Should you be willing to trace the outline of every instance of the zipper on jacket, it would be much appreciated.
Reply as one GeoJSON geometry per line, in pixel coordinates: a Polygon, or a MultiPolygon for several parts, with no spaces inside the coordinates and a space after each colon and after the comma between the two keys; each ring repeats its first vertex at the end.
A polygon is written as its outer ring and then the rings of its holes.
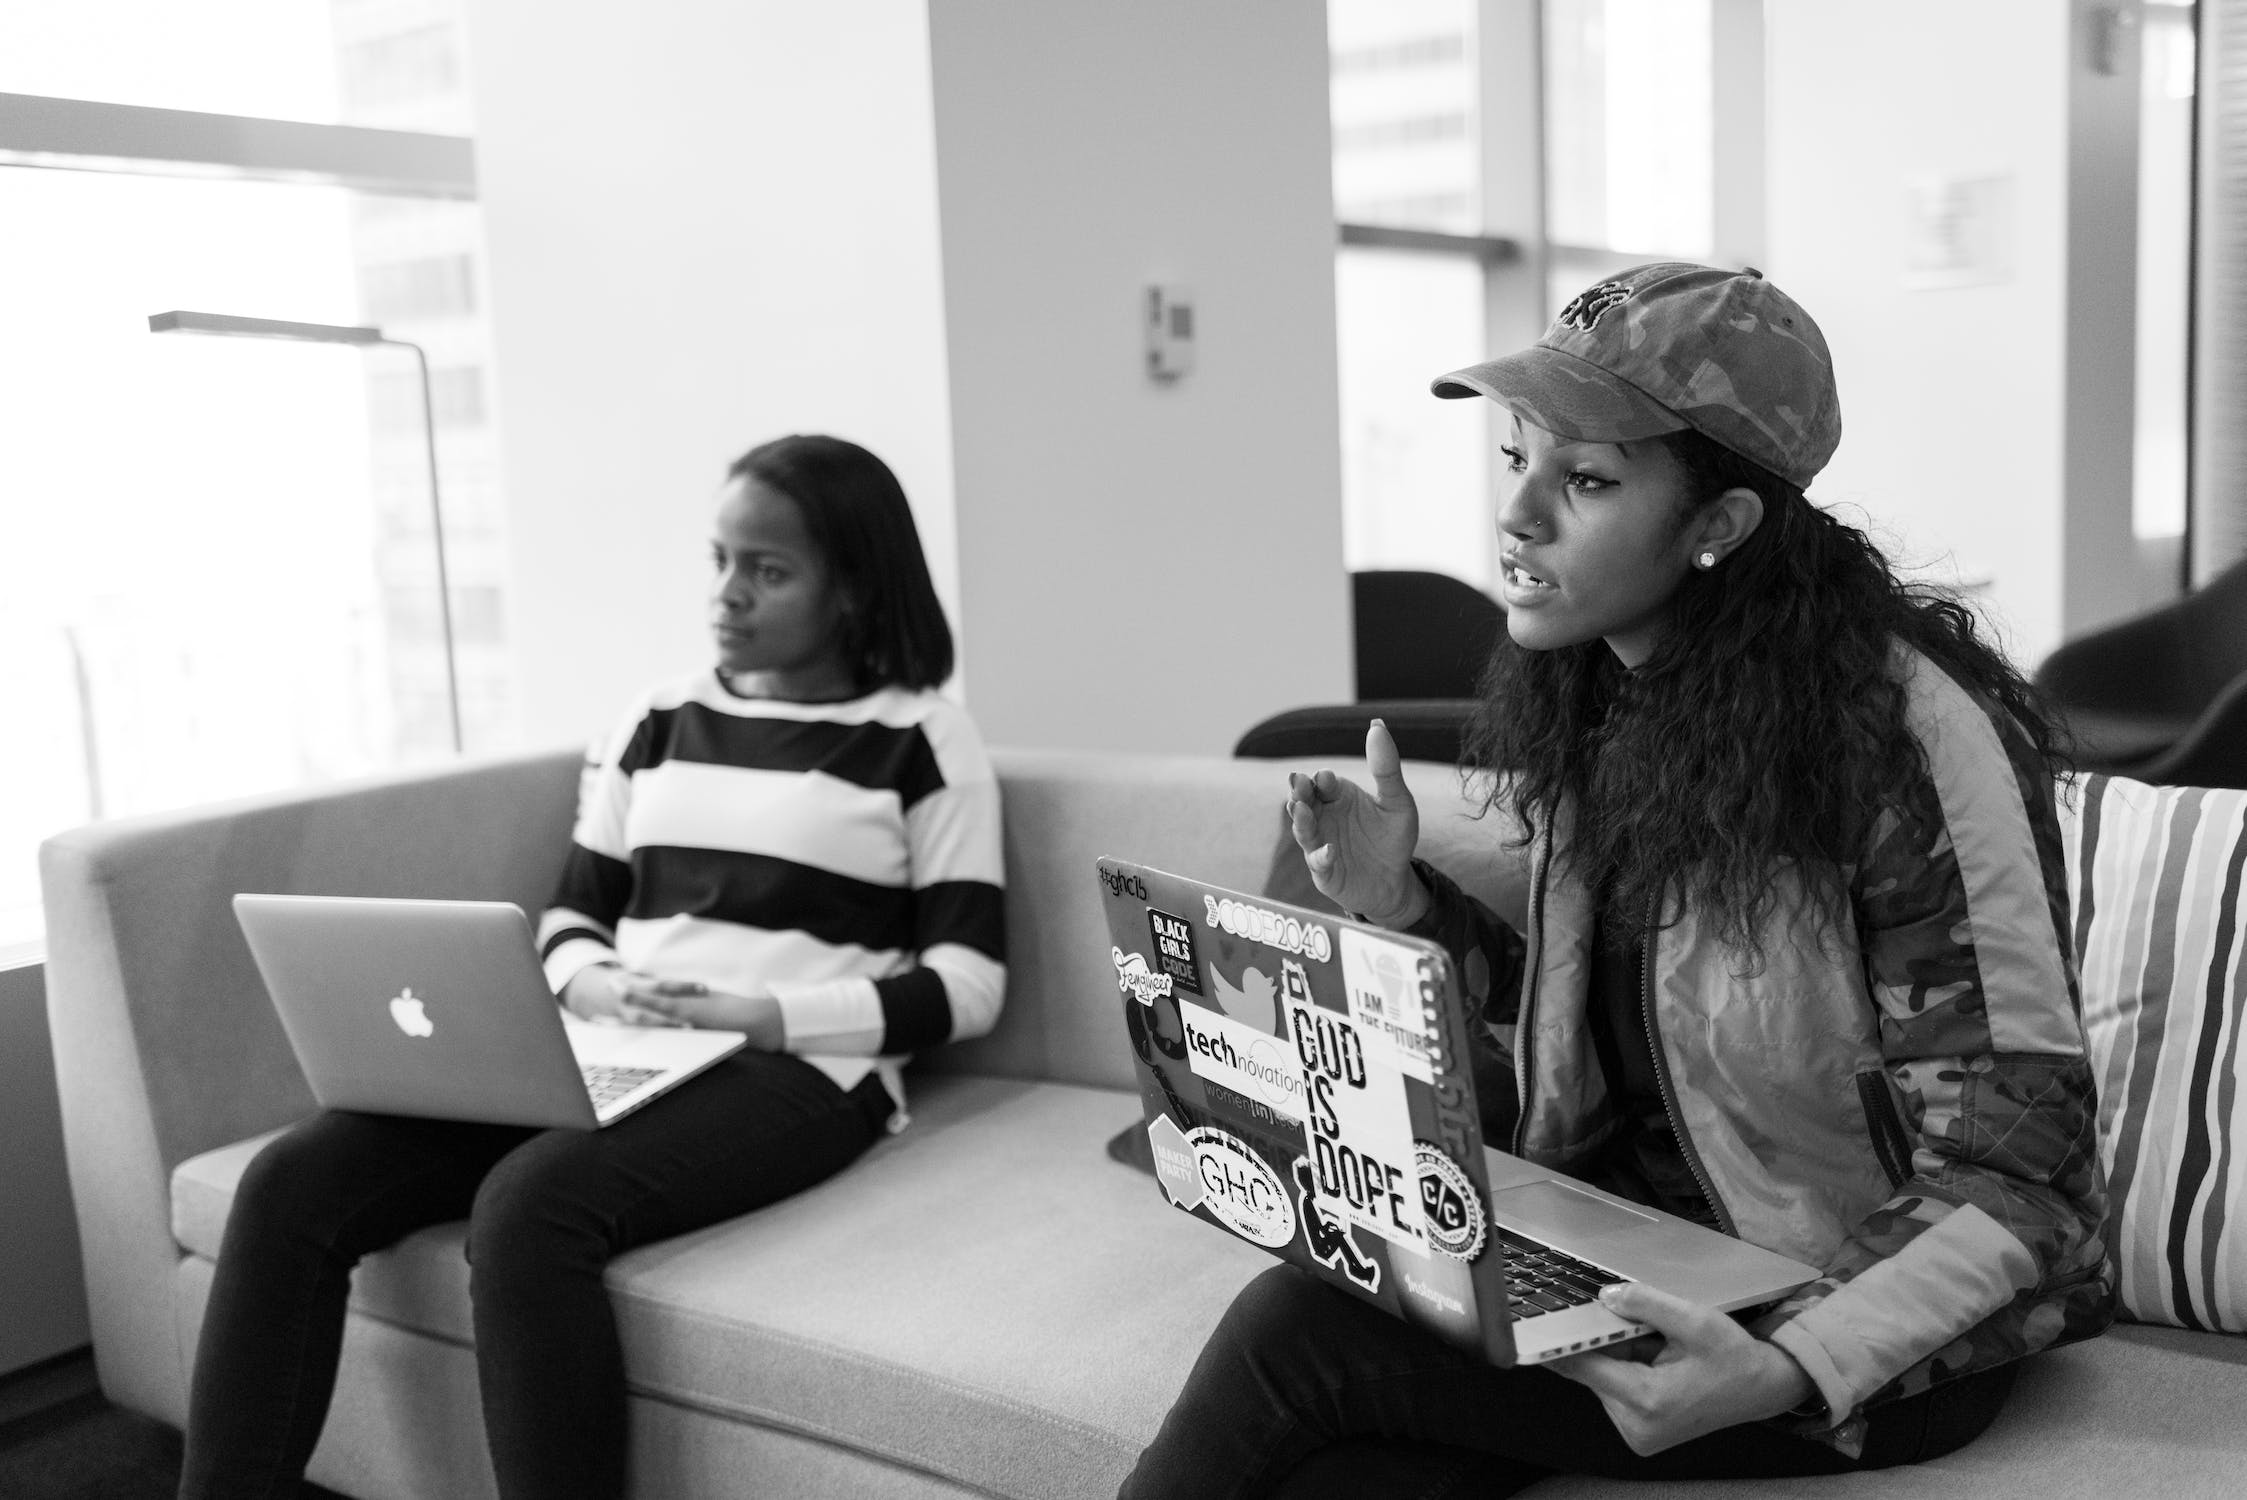
{"type": "Polygon", "coordinates": [[[1912,1149],[1883,1078],[1877,1071],[1856,1074],[1856,1082],[1870,1131],[1874,1150],[1893,1188],[1900,1188],[1911,1175],[1912,1149]]]}
{"type": "Polygon", "coordinates": [[[1526,965],[1524,992],[1517,1012],[1515,1062],[1517,1089],[1517,1120],[1511,1144],[1512,1155],[1524,1156],[1529,1114],[1529,1088],[1534,1007],[1540,985],[1545,943],[1541,915],[1552,840],[1549,827],[1533,847],[1531,878],[1526,918],[1528,929],[1538,945],[1534,962],[1526,965]]]}
{"type": "Polygon", "coordinates": [[[1650,900],[1645,934],[1640,951],[1640,981],[1642,1014],[1662,1101],[1677,1146],[1724,1232],[1738,1239],[1738,1228],[1711,1181],[1675,1106],[1672,1081],[1656,1023],[1651,979],[1656,938],[1656,903],[1650,900]]]}

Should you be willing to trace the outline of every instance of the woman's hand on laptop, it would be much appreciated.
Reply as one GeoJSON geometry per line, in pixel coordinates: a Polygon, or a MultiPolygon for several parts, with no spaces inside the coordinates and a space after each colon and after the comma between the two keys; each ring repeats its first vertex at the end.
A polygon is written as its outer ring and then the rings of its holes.
{"type": "Polygon", "coordinates": [[[652,977],[611,962],[593,964],[581,970],[566,983],[560,997],[565,1008],[580,1019],[598,1024],[672,1026],[684,1024],[638,1002],[634,986],[652,982],[652,977]]]}
{"type": "Polygon", "coordinates": [[[1552,1361],[1545,1368],[1592,1389],[1621,1435],[1634,1452],[1647,1456],[1718,1429],[1783,1414],[1813,1396],[1817,1389],[1800,1365],[1778,1346],[1755,1337],[1727,1314],[1637,1282],[1607,1287],[1600,1300],[1617,1315],[1649,1326],[1664,1337],[1660,1350],[1643,1362],[1595,1351],[1552,1361]]]}
{"type": "Polygon", "coordinates": [[[779,1005],[769,991],[727,992],[696,981],[637,976],[630,995],[634,1004],[667,1019],[670,1024],[746,1033],[750,1048],[777,1052],[785,1046],[785,1030],[779,1005]]]}
{"type": "Polygon", "coordinates": [[[1417,805],[1402,775],[1400,754],[1382,720],[1370,722],[1365,743],[1371,792],[1324,769],[1312,776],[1290,773],[1289,830],[1304,854],[1315,888],[1347,910],[1391,930],[1407,927],[1425,912],[1432,898],[1410,863],[1418,841],[1417,805]]]}

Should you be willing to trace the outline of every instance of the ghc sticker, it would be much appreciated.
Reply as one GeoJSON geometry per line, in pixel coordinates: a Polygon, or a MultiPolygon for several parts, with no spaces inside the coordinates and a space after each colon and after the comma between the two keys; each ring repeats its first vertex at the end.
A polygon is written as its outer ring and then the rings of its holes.
{"type": "Polygon", "coordinates": [[[1236,1234],[1268,1248],[1278,1249],[1291,1243],[1296,1233],[1296,1214],[1277,1175],[1241,1140],[1214,1127],[1201,1127],[1187,1133],[1201,1192],[1200,1205],[1236,1234]]]}
{"type": "Polygon", "coordinates": [[[1151,973],[1143,956],[1135,953],[1127,956],[1119,947],[1112,947],[1112,960],[1117,971],[1119,988],[1143,1004],[1151,1004],[1155,998],[1172,996],[1174,980],[1169,974],[1158,975],[1151,973]]]}

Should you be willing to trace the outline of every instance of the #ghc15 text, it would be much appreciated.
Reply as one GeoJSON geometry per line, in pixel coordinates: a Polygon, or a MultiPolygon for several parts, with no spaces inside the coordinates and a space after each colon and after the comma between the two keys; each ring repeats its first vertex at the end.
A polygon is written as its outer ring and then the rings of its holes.
{"type": "Polygon", "coordinates": [[[1137,875],[1113,869],[1103,864],[1096,867],[1099,878],[1113,896],[1130,895],[1133,899],[1143,901],[1147,899],[1147,890],[1144,880],[1137,875]]]}

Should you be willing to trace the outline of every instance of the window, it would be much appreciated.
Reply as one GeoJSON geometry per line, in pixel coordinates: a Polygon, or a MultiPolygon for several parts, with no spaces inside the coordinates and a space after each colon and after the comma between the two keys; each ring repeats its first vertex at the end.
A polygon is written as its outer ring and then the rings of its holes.
{"type": "MultiPolygon", "coordinates": [[[[493,644],[504,638],[504,590],[488,585],[456,586],[451,592],[451,624],[455,639],[464,644],[493,644]]],[[[383,605],[389,637],[399,640],[434,643],[442,639],[443,623],[434,591],[426,588],[395,587],[385,590],[383,605]]]]}
{"type": "Polygon", "coordinates": [[[1489,404],[1436,402],[1426,390],[1431,377],[1532,341],[1566,299],[1603,274],[1652,258],[1713,259],[1720,165],[1713,103],[1718,34],[1710,0],[1545,0],[1538,6],[1487,0],[1329,0],[1334,195],[1342,230],[1336,272],[1347,566],[1351,568],[1423,568],[1450,573],[1487,590],[1496,582],[1488,493],[1493,435],[1489,404]],[[1484,77],[1483,61],[1517,70],[1507,77],[1484,77]]]}
{"type": "Polygon", "coordinates": [[[331,6],[300,0],[205,0],[183,5],[173,0],[17,0],[0,9],[0,92],[319,123],[339,122],[331,6]]]}
{"type": "Polygon", "coordinates": [[[462,84],[454,28],[448,25],[431,25],[388,36],[378,35],[342,46],[340,59],[343,94],[347,105],[355,112],[456,92],[462,84]]]}
{"type": "Polygon", "coordinates": [[[1708,262],[1713,258],[1714,158],[1712,23],[1709,0],[1544,0],[1544,114],[1548,273],[1547,300],[1555,310],[1604,271],[1663,257],[1708,262]]]}
{"type": "Polygon", "coordinates": [[[1481,156],[1475,145],[1477,76],[1473,56],[1475,0],[1334,0],[1329,9],[1335,198],[1338,218],[1346,223],[1382,224],[1468,233],[1481,228],[1477,175],[1481,156]]]}
{"type": "Polygon", "coordinates": [[[0,598],[0,692],[29,732],[10,736],[0,810],[0,953],[37,940],[36,843],[70,824],[386,769],[452,754],[456,712],[467,746],[489,750],[512,743],[512,675],[506,642],[505,545],[481,308],[481,228],[465,141],[398,136],[399,174],[378,193],[322,183],[324,142],[290,126],[301,170],[230,162],[222,149],[184,171],[166,153],[208,116],[149,116],[149,108],[227,112],[213,138],[277,140],[272,119],[454,129],[468,118],[451,0],[222,0],[187,8],[144,0],[76,0],[0,11],[0,91],[40,94],[0,110],[0,222],[36,230],[0,236],[0,284],[39,291],[11,304],[9,337],[0,343],[0,404],[11,416],[0,458],[0,515],[0,555],[15,564],[0,598]],[[454,634],[442,630],[418,363],[407,349],[150,335],[149,315],[174,309],[379,328],[428,348],[454,634]],[[28,110],[40,116],[41,165],[101,170],[28,170],[7,132],[28,110]],[[54,120],[80,131],[101,159],[51,151],[54,120]],[[459,174],[426,175],[433,151],[459,174]]]}
{"type": "MultiPolygon", "coordinates": [[[[1350,569],[1417,568],[1448,571],[1487,588],[1486,431],[1479,414],[1429,397],[1430,377],[1482,357],[1485,304],[1484,268],[1473,252],[1416,250],[1347,235],[1337,254],[1336,287],[1343,446],[1345,559],[1350,569]]],[[[1334,191],[1338,218],[1346,225],[1465,237],[1482,228],[1474,0],[1335,0],[1329,6],[1334,191]]]]}
{"type": "Polygon", "coordinates": [[[386,327],[393,324],[464,316],[477,311],[474,261],[467,255],[458,254],[368,265],[361,269],[364,317],[386,327]]]}
{"type": "Polygon", "coordinates": [[[2139,186],[2133,531],[2148,562],[2150,605],[2174,595],[2181,579],[2188,490],[2188,330],[2190,323],[2193,140],[2196,55],[2193,8],[2189,1],[2163,0],[2143,6],[2138,180],[2139,186]]]}
{"type": "MultiPolygon", "coordinates": [[[[368,378],[369,420],[375,433],[419,441],[424,420],[421,381],[412,370],[374,374],[368,378]]],[[[430,371],[429,397],[434,421],[442,429],[481,427],[486,422],[482,370],[476,366],[454,367],[437,366],[430,371]]]]}

